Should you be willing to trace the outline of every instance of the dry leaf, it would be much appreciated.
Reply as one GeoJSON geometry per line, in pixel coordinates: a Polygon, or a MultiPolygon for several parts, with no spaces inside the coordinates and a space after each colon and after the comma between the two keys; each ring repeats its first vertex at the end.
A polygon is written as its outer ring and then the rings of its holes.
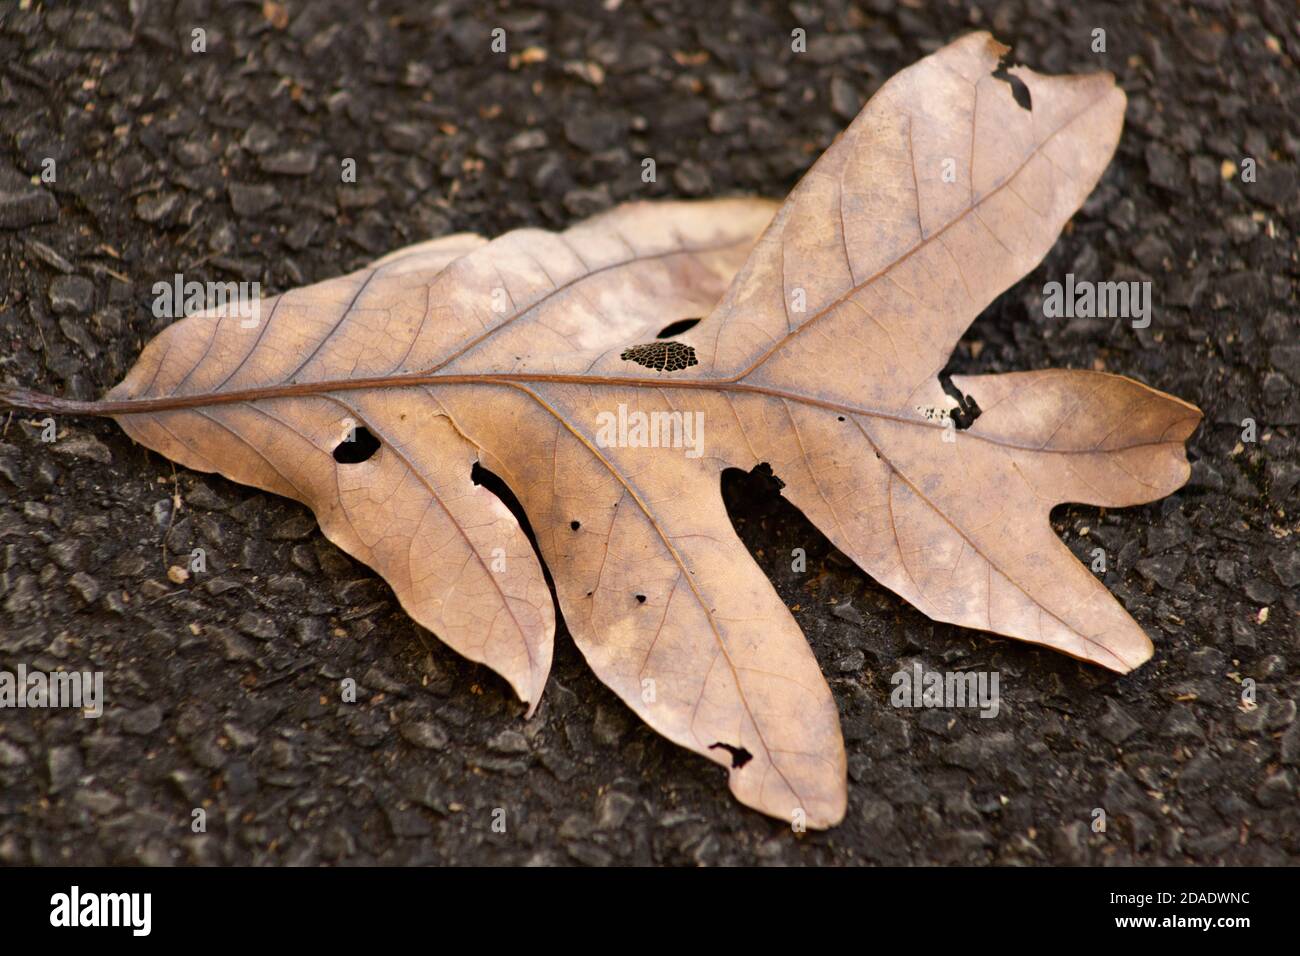
{"type": "Polygon", "coordinates": [[[458,235],[400,251],[356,273],[270,299],[252,329],[235,316],[186,318],[161,333],[103,403],[74,403],[9,389],[0,399],[22,407],[115,416],[133,438],[178,462],[307,502],[328,538],[382,573],[410,614],[466,656],[495,668],[535,708],[550,664],[554,613],[539,564],[510,511],[469,477],[476,461],[505,480],[527,511],[570,632],[599,677],[659,733],[729,768],[731,789],[742,802],[793,823],[826,828],[842,819],[846,801],[845,755],[834,702],[804,636],[733,530],[721,500],[720,471],[769,463],[792,501],[862,568],[933,618],[1031,641],[1124,673],[1153,651],[1142,630],[1050,530],[1049,509],[1067,500],[1114,508],[1154,500],[1180,487],[1189,475],[1182,444],[1200,419],[1195,407],[1119,376],[1062,369],[953,379],[983,410],[968,429],[955,430],[938,376],[970,321],[1040,261],[1108,164],[1121,130],[1125,99],[1109,75],[1046,77],[1014,67],[1032,99],[1026,110],[995,71],[1005,47],[974,33],[892,77],[793,191],[756,244],[773,206],[757,200],[630,205],[558,234],[523,229],[490,242],[458,235]],[[334,458],[355,425],[379,440],[373,456],[349,465],[334,458]],[[658,330],[707,312],[698,326],[664,340],[658,330]],[[642,447],[641,416],[656,414],[655,447],[642,447]]]}

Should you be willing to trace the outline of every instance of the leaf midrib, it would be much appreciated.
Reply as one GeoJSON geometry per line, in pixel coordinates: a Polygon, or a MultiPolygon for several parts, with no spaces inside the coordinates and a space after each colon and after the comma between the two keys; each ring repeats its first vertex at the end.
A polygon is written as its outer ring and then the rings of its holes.
{"type": "MultiPolygon", "coordinates": [[[[664,390],[698,390],[735,394],[753,394],[797,403],[849,415],[892,421],[920,428],[944,430],[951,426],[924,417],[852,403],[845,403],[769,386],[719,379],[674,380],[567,373],[465,373],[459,374],[412,374],[306,382],[181,396],[111,401],[76,401],[10,389],[15,404],[35,410],[106,417],[119,417],[275,399],[318,396],[329,397],[333,392],[410,387],[569,384],[664,390]]],[[[1009,449],[1060,455],[1097,454],[1098,448],[1062,450],[1023,444],[968,429],[962,431],[962,436],[1009,449]]],[[[1190,414],[1167,427],[1164,433],[1185,420],[1196,420],[1200,413],[1192,406],[1135,382],[1139,386],[1185,406],[1190,414]]],[[[1105,449],[1106,453],[1179,442],[1165,439],[1105,449]]]]}

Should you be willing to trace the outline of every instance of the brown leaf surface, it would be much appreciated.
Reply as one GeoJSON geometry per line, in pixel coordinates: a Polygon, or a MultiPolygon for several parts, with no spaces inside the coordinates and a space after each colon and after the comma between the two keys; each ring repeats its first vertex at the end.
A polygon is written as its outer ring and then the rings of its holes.
{"type": "Polygon", "coordinates": [[[891,78],[778,209],[760,200],[626,205],[560,234],[520,229],[491,242],[459,235],[402,250],[357,273],[269,299],[257,328],[241,328],[238,318],[191,317],[163,331],[104,403],[73,403],[9,391],[10,404],[115,415],[132,437],[176,461],[307,502],[329,538],[385,575],[409,613],[466,656],[495,668],[535,708],[550,665],[554,615],[539,565],[511,513],[469,478],[475,460],[504,479],[527,511],[570,632],[600,679],[661,734],[727,767],[738,799],[771,815],[823,828],[841,820],[846,804],[845,756],[834,702],[804,636],[735,533],[721,500],[720,471],[770,463],[790,499],[863,569],[932,617],[1041,644],[1124,673],[1153,653],[1144,632],[1050,530],[1050,507],[1069,500],[1114,508],[1154,500],[1177,489],[1189,475],[1182,444],[1200,419],[1195,407],[1122,377],[1055,369],[953,379],[983,410],[970,429],[954,431],[937,377],[970,321],[1040,261],[1106,168],[1120,135],[1125,99],[1109,75],[1046,77],[1016,67],[1033,100],[1024,110],[994,72],[1004,48],[983,33],[967,36],[891,78]],[[703,447],[643,447],[607,439],[611,416],[672,412],[704,423],[703,447]],[[361,464],[338,464],[331,453],[355,422],[379,438],[379,452],[361,464]],[[708,314],[696,327],[663,343],[655,334],[672,321],[708,314]]]}
{"type": "MultiPolygon", "coordinates": [[[[226,316],[197,315],[173,324],[151,342],[131,372],[107,398],[204,396],[285,384],[392,375],[434,369],[475,354],[490,337],[492,350],[574,351],[658,331],[659,322],[703,314],[717,301],[776,206],[757,199],[698,204],[629,205],[558,235],[529,229],[512,232],[491,243],[466,233],[445,237],[392,253],[359,272],[264,300],[256,327],[232,309],[226,316]],[[528,342],[513,331],[516,324],[533,330],[528,342]]],[[[462,434],[434,389],[382,388],[194,407],[118,418],[133,439],[182,464],[303,501],[312,507],[327,538],[386,577],[407,613],[463,655],[494,668],[535,708],[550,669],[554,623],[554,605],[532,547],[515,519],[496,496],[470,479],[479,448],[462,434]],[[359,424],[381,441],[385,453],[356,464],[336,464],[332,450],[359,424]]]]}

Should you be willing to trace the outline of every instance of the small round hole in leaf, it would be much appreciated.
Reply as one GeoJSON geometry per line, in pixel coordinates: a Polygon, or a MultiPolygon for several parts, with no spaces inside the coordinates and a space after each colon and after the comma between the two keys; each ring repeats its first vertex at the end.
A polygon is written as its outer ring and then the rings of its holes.
{"type": "Polygon", "coordinates": [[[357,426],[353,432],[333,449],[333,457],[339,464],[355,464],[365,462],[374,456],[380,447],[380,442],[365,426],[357,426]]]}

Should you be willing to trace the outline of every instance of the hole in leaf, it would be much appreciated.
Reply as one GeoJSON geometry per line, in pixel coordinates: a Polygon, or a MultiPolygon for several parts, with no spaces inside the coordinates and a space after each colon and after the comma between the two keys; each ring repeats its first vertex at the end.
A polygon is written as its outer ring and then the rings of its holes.
{"type": "Polygon", "coordinates": [[[1018,77],[1008,72],[1006,63],[1004,60],[992,74],[994,78],[1004,80],[1010,85],[1013,98],[1019,107],[1028,111],[1032,111],[1032,100],[1030,92],[1026,84],[1018,77]]]}
{"type": "Polygon", "coordinates": [[[676,341],[668,341],[634,345],[623,351],[620,356],[623,360],[632,362],[657,371],[679,371],[698,364],[694,348],[676,341]]]}
{"type": "Polygon", "coordinates": [[[982,412],[975,398],[964,394],[958,389],[947,374],[940,374],[939,380],[944,392],[958,402],[958,408],[953,410],[950,415],[957,430],[966,430],[972,425],[982,412]]]}
{"type": "Polygon", "coordinates": [[[353,464],[362,463],[372,458],[381,446],[377,438],[364,426],[357,426],[350,437],[340,442],[333,450],[333,457],[339,464],[353,464]]]}
{"type": "Polygon", "coordinates": [[[732,756],[732,769],[738,769],[743,767],[752,759],[752,755],[747,749],[721,742],[717,742],[711,745],[709,749],[720,749],[725,750],[732,756]]]}
{"type": "Polygon", "coordinates": [[[757,484],[757,490],[763,494],[779,496],[781,491],[785,486],[785,482],[774,474],[769,462],[760,462],[747,475],[757,484]]]}
{"type": "Polygon", "coordinates": [[[667,325],[657,334],[656,338],[665,339],[684,333],[695,326],[701,321],[701,317],[680,319],[667,325]]]}

